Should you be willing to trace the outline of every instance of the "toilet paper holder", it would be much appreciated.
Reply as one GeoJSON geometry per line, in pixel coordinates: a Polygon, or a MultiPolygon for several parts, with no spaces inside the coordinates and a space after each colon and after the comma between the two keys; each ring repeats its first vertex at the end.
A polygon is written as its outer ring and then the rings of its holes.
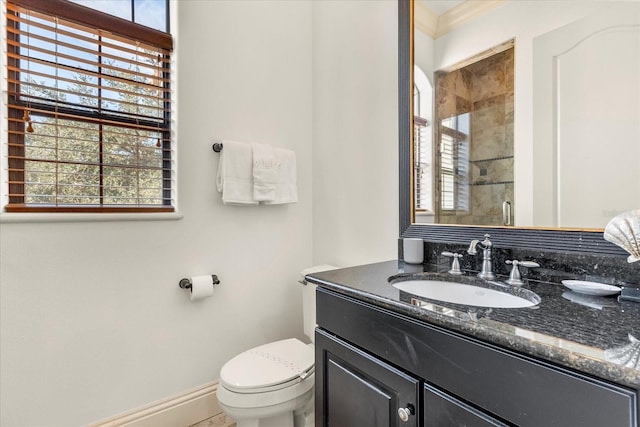
{"type": "MultiPolygon", "coordinates": [[[[189,278],[184,278],[179,281],[179,287],[183,289],[191,289],[192,285],[191,279],[189,278]]],[[[220,282],[217,275],[211,275],[212,279],[212,285],[216,285],[220,284],[220,282]]]]}

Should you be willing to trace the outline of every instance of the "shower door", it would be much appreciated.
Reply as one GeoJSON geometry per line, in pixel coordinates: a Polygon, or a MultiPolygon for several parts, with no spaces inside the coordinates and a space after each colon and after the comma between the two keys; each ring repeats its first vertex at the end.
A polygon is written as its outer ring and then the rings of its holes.
{"type": "Polygon", "coordinates": [[[435,176],[436,210],[437,224],[491,225],[513,225],[514,191],[513,134],[513,46],[506,50],[453,71],[436,73],[435,115],[436,119],[436,172],[435,176]]]}

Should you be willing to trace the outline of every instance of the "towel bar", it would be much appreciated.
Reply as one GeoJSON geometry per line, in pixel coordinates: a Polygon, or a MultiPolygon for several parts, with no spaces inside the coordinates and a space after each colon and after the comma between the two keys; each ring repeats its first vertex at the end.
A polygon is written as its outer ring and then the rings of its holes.
{"type": "Polygon", "coordinates": [[[222,151],[223,147],[223,144],[221,143],[214,143],[212,147],[213,151],[218,153],[222,151]]]}

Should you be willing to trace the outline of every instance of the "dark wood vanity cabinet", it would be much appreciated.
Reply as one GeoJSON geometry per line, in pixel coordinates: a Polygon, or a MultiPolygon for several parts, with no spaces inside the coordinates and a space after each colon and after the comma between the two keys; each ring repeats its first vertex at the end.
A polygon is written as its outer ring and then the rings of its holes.
{"type": "Polygon", "coordinates": [[[418,426],[416,408],[419,408],[420,382],[417,378],[413,377],[322,331],[317,331],[316,336],[317,359],[321,367],[319,371],[323,383],[322,392],[318,397],[319,404],[324,408],[321,420],[316,420],[316,426],[339,427],[359,427],[418,426]],[[400,420],[401,414],[405,421],[400,420]]]}
{"type": "Polygon", "coordinates": [[[376,427],[380,426],[453,427],[521,426],[530,427],[638,427],[638,390],[630,389],[503,349],[323,288],[317,290],[316,370],[316,427],[376,427]]]}
{"type": "Polygon", "coordinates": [[[317,391],[317,406],[323,410],[316,410],[316,426],[331,427],[402,427],[441,427],[450,426],[483,427],[507,426],[465,403],[427,384],[417,378],[403,372],[322,330],[317,330],[316,335],[317,364],[316,379],[318,385],[322,384],[317,391]]]}

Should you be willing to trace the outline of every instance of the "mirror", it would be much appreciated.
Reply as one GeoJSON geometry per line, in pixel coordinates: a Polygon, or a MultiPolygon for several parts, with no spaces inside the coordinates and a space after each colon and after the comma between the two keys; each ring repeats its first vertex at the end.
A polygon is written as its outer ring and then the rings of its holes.
{"type": "MultiPolygon", "coordinates": [[[[465,2],[439,16],[429,11],[429,0],[399,1],[400,11],[413,8],[406,23],[400,20],[400,78],[401,91],[407,91],[406,99],[400,94],[401,122],[403,126],[403,102],[409,103],[408,117],[419,115],[423,119],[411,122],[408,138],[415,131],[413,149],[401,146],[401,191],[401,217],[401,233],[412,223],[459,224],[478,226],[534,227],[548,229],[601,230],[614,215],[640,206],[640,56],[640,3],[619,1],[558,1],[553,4],[533,0],[465,2]],[[504,134],[511,137],[512,153],[505,153],[500,146],[494,154],[476,154],[486,149],[487,137],[479,132],[479,121],[487,119],[487,110],[438,111],[444,103],[439,93],[447,84],[447,73],[459,73],[458,80],[471,86],[473,72],[467,71],[488,60],[493,67],[500,56],[513,67],[511,91],[511,113],[501,120],[512,122],[493,135],[496,145],[504,144],[504,134]],[[414,21],[413,31],[404,42],[402,28],[414,21]],[[403,73],[415,83],[415,87],[402,86],[403,73]],[[474,206],[485,206],[485,212],[474,212],[474,206]],[[416,150],[425,138],[424,150],[416,150]]],[[[480,68],[477,86],[488,88],[486,68],[480,68]]],[[[460,104],[493,104],[493,99],[480,101],[464,98],[460,104]]]]}

